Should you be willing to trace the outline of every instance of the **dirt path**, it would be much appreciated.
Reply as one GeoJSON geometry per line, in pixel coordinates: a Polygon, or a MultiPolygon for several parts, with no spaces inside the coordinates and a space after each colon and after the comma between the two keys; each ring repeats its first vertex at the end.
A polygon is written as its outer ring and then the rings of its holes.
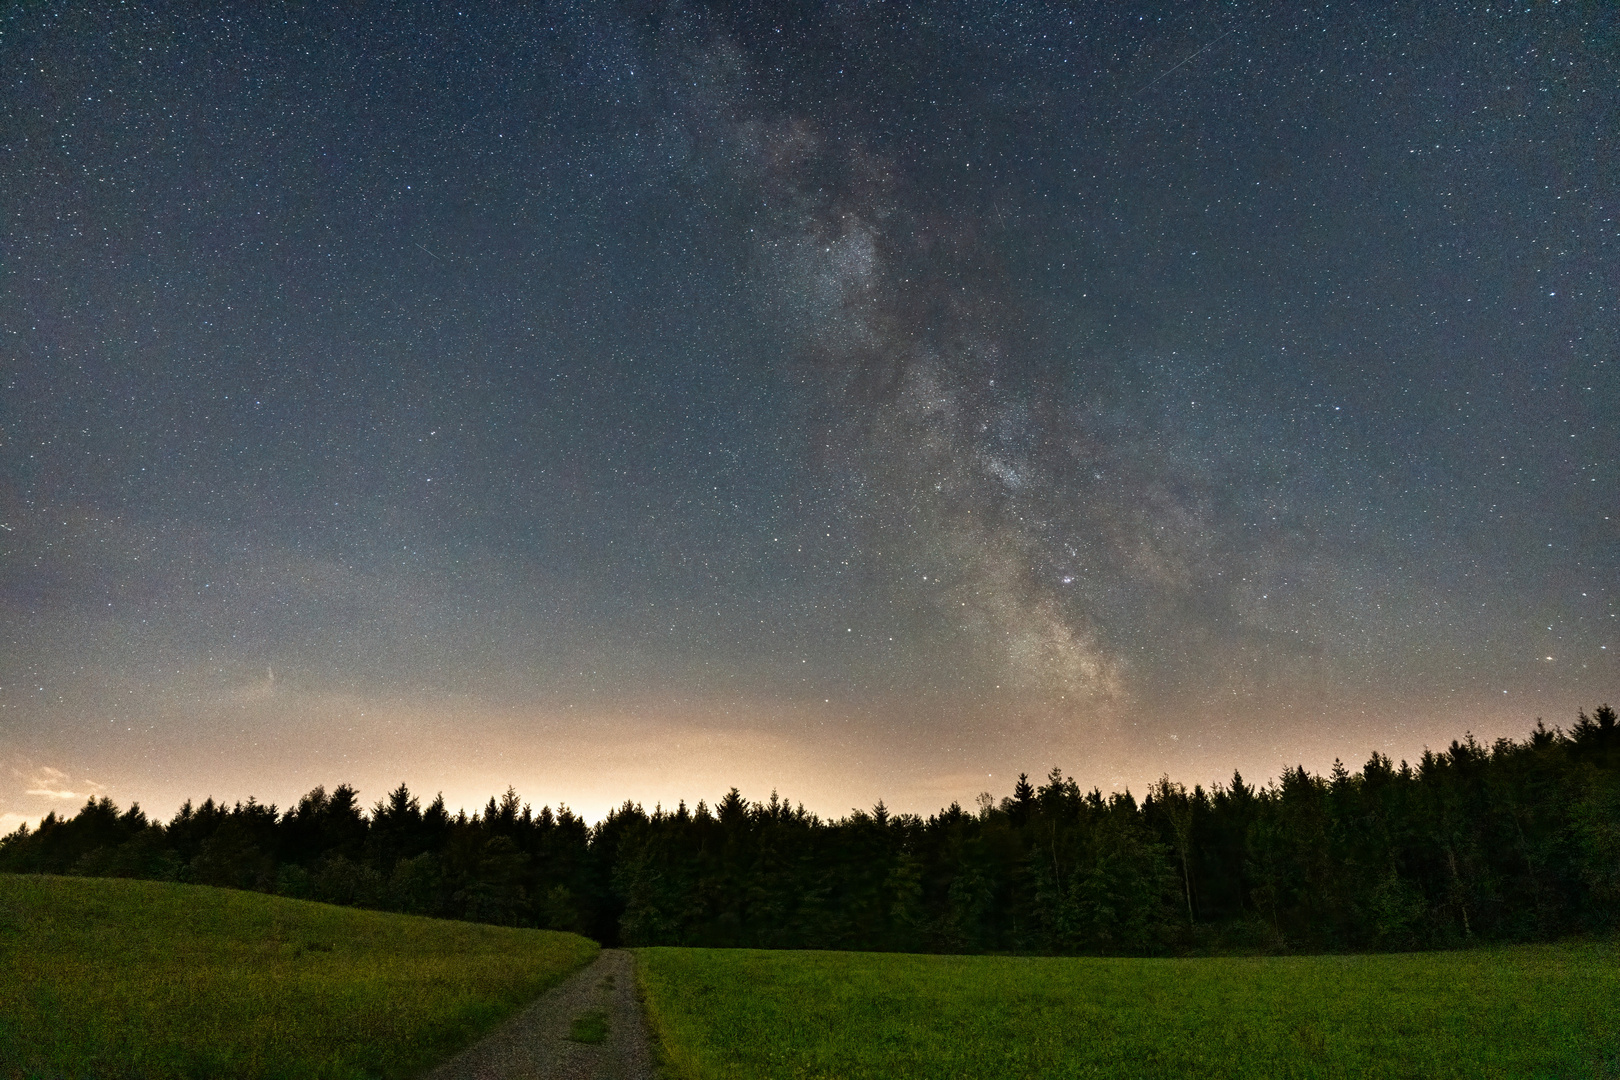
{"type": "Polygon", "coordinates": [[[596,961],[546,993],[489,1036],[423,1076],[427,1080],[654,1080],[645,1017],[635,993],[632,953],[605,949],[596,961]],[[589,1037],[600,1034],[605,1019],[605,1038],[595,1043],[570,1040],[570,1035],[589,1037]]]}

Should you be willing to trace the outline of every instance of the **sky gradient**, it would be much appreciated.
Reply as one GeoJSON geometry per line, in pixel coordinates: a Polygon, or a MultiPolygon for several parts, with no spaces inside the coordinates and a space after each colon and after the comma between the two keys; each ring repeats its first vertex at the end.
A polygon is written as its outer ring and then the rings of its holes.
{"type": "Polygon", "coordinates": [[[1088,787],[1140,789],[1163,772],[1188,783],[1417,753],[1469,731],[1490,739],[1620,697],[1620,351],[1620,17],[1610,5],[920,4],[10,5],[0,30],[0,828],[104,794],[166,816],[187,796],[287,802],[316,784],[354,783],[369,802],[400,781],[470,807],[504,788],[596,818],[612,804],[780,793],[828,815],[877,802],[925,813],[1057,765],[1088,787]]]}

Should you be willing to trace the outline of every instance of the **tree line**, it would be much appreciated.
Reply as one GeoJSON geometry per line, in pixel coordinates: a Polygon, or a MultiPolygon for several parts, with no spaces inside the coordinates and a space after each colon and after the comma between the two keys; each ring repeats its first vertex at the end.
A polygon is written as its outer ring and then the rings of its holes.
{"type": "Polygon", "coordinates": [[[352,787],[317,788],[285,811],[255,802],[186,804],[166,825],[103,798],[0,839],[0,871],[133,877],[208,884],[415,914],[576,931],[608,943],[963,952],[1162,954],[1233,950],[1339,950],[1447,947],[1475,941],[1523,941],[1620,928],[1620,735],[1614,710],[1605,704],[1564,731],[1538,724],[1525,740],[1480,745],[1471,736],[1409,765],[1375,753],[1357,773],[1338,763],[1326,777],[1295,768],[1261,788],[1234,777],[1208,790],[1160,779],[1141,798],[1083,790],[1055,768],[1039,786],[1022,775],[1010,797],[922,817],[876,807],[831,821],[777,798],[750,803],[734,788],[716,803],[647,811],[629,801],[592,826],[565,808],[535,812],[511,789],[472,815],[448,812],[441,796],[425,806],[403,784],[367,810],[352,787]]]}

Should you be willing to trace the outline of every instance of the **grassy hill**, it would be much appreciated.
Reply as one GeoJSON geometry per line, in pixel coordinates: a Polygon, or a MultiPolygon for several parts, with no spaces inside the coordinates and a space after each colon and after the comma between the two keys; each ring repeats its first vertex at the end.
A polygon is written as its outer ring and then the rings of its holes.
{"type": "Polygon", "coordinates": [[[996,1078],[1075,1077],[1620,1077],[1620,945],[1610,942],[1482,949],[1462,952],[1299,957],[1176,959],[1025,958],[651,948],[638,951],[652,1025],[662,1038],[673,1072],[687,1080],[996,1078]]]}
{"type": "Polygon", "coordinates": [[[0,1077],[404,1077],[440,1060],[594,957],[599,946],[572,934],[494,927],[358,910],[232,890],[128,880],[0,875],[0,1077]]]}

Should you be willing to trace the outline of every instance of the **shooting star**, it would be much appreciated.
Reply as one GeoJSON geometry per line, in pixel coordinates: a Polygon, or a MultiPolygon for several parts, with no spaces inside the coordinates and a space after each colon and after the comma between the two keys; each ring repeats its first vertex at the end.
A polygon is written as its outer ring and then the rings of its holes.
{"type": "Polygon", "coordinates": [[[1139,96],[1166,77],[1191,61],[1236,31],[1237,27],[1233,27],[1223,34],[1204,45],[1174,65],[1162,72],[1151,80],[1132,95],[1134,97],[1139,96]]]}
{"type": "Polygon", "coordinates": [[[443,261],[440,257],[436,255],[419,242],[415,245],[420,248],[432,258],[436,261],[443,261]]]}

